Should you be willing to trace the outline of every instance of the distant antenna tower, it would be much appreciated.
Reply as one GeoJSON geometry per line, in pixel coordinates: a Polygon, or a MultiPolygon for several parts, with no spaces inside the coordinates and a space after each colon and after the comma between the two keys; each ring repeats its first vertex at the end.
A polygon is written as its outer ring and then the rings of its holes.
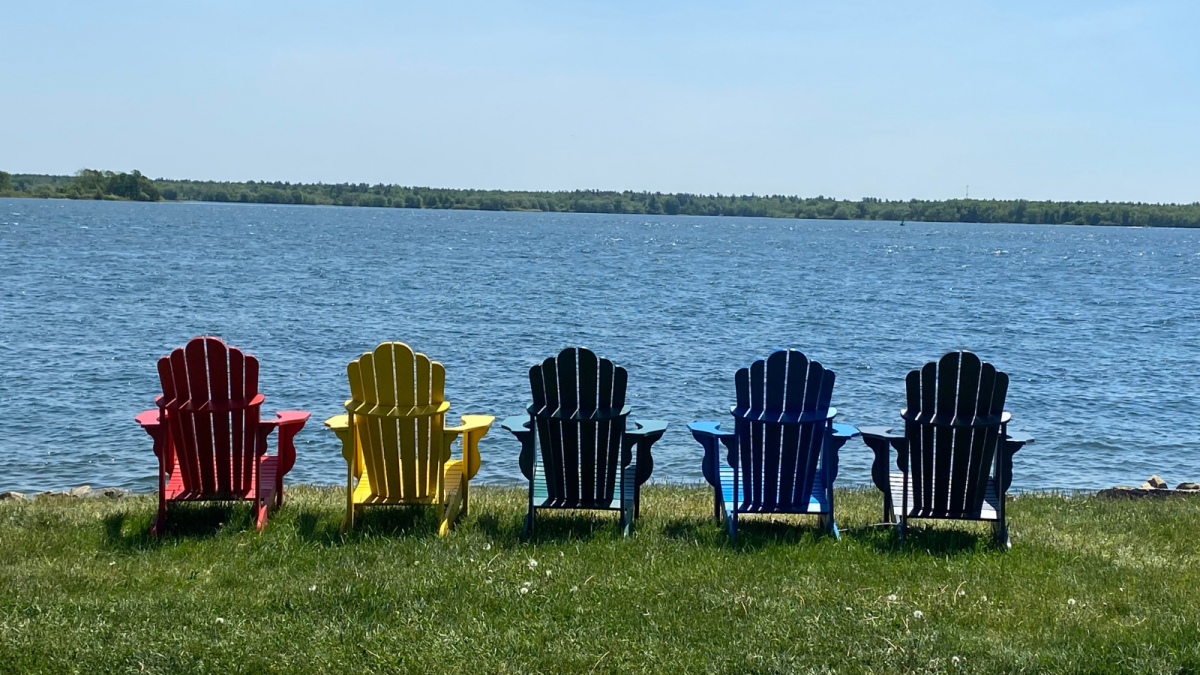
{"type": "Polygon", "coordinates": [[[966,199],[969,199],[969,183],[966,187],[966,199]]]}

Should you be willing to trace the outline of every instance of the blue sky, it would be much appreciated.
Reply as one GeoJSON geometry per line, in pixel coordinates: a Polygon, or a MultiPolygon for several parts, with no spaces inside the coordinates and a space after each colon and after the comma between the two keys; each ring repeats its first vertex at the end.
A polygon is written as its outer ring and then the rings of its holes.
{"type": "Polygon", "coordinates": [[[225,180],[341,181],[507,189],[612,189],[901,198],[971,197],[1200,202],[1200,2],[986,2],[958,0],[951,2],[516,2],[366,3],[248,2],[169,6],[165,3],[11,3],[0,14],[0,169],[12,172],[70,173],[80,168],[138,169],[151,176],[225,180]]]}

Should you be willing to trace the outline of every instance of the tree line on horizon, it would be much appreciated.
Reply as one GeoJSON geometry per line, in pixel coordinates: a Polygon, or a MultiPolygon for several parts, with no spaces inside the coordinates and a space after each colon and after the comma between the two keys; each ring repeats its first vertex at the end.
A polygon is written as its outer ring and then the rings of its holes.
{"type": "Polygon", "coordinates": [[[894,201],[868,197],[858,200],[778,195],[698,195],[683,193],[584,190],[566,191],[513,191],[412,187],[387,184],[345,183],[232,182],[150,179],[136,171],[125,173],[84,169],[71,176],[0,173],[0,196],[52,198],[354,206],[365,207],[667,215],[735,216],[810,219],[1098,225],[1158,227],[1200,227],[1200,202],[1181,204],[1118,202],[1071,202],[967,199],[894,201]]]}

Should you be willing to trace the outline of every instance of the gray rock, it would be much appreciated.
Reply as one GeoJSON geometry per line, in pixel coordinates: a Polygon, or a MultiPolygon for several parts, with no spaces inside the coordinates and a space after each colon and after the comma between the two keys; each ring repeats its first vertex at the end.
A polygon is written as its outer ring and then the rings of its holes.
{"type": "Polygon", "coordinates": [[[24,493],[12,491],[6,491],[1,493],[0,494],[0,501],[9,500],[23,500],[28,499],[24,493]]]}
{"type": "Polygon", "coordinates": [[[116,487],[106,487],[96,490],[92,490],[86,496],[90,498],[105,497],[103,498],[117,499],[130,496],[131,492],[129,490],[116,487]]]}
{"type": "Polygon", "coordinates": [[[66,493],[68,496],[80,498],[89,496],[92,491],[89,485],[84,485],[72,488],[66,493]]]}
{"type": "Polygon", "coordinates": [[[1175,490],[1200,490],[1200,483],[1192,482],[1183,482],[1176,486],[1175,490]]]}
{"type": "Polygon", "coordinates": [[[1142,489],[1168,489],[1168,485],[1165,480],[1156,475],[1152,475],[1147,481],[1142,484],[1142,489]]]}

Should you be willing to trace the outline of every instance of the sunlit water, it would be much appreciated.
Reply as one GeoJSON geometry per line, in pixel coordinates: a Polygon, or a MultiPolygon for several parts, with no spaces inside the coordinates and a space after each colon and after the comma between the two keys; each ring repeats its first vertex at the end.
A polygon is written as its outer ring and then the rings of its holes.
{"type": "MultiPolygon", "coordinates": [[[[320,422],[342,409],[346,362],[383,340],[402,340],[446,365],[451,413],[518,414],[528,402],[528,366],[568,345],[584,345],[628,368],[633,417],[668,419],[673,426],[654,448],[657,481],[699,481],[699,448],[684,427],[691,420],[728,418],[735,370],[779,347],[797,347],[838,373],[833,400],[844,422],[860,425],[896,424],[906,372],[951,349],[969,348],[1011,375],[1012,427],[1038,438],[1016,457],[1016,488],[1097,487],[1141,481],[1153,471],[1173,482],[1200,478],[1200,230],[824,221],[189,204],[146,204],[0,199],[0,489],[45,490],[84,484],[154,489],[156,465],[148,438],[132,420],[159,391],[154,360],[196,334],[215,334],[261,358],[265,410],[306,408],[314,417],[299,437],[294,481],[337,484],[345,475],[338,444],[320,422]]],[[[497,424],[481,444],[483,481],[503,483],[518,479],[517,443],[497,424]]],[[[869,483],[870,452],[854,440],[841,451],[841,483],[869,483]]]]}

